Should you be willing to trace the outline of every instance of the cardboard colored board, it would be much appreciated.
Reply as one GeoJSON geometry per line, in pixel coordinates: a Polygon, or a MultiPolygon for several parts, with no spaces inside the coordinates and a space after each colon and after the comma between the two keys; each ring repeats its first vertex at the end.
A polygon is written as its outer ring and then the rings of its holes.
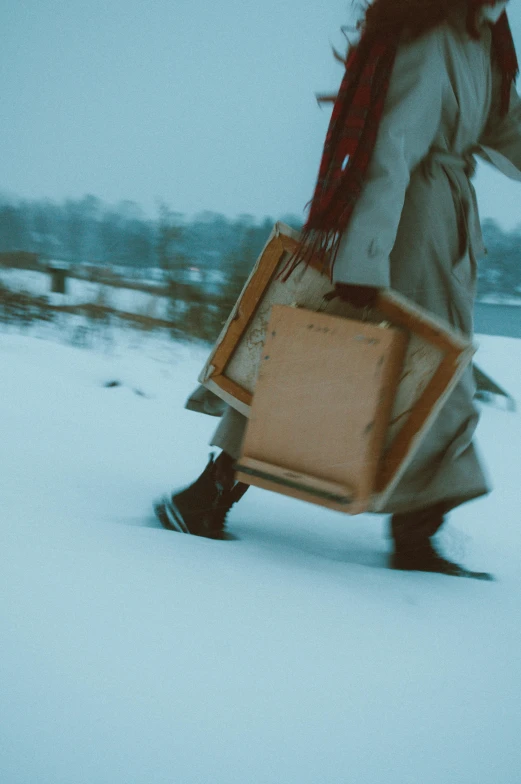
{"type": "Polygon", "coordinates": [[[237,470],[239,478],[261,487],[277,483],[279,492],[292,495],[299,490],[319,504],[350,513],[367,510],[373,491],[398,380],[401,373],[408,335],[404,330],[277,305],[272,308],[242,454],[237,470]],[[324,493],[325,483],[332,483],[338,490],[324,493]]]}
{"type": "Polygon", "coordinates": [[[300,265],[285,283],[280,276],[299,240],[299,233],[277,222],[199,377],[201,383],[243,414],[249,416],[269,320],[272,308],[277,305],[287,305],[347,318],[362,319],[375,323],[385,322],[408,331],[409,337],[402,373],[400,377],[384,442],[383,455],[369,509],[378,512],[398,482],[438,412],[473,357],[474,349],[467,337],[446,325],[396,292],[384,289],[379,292],[375,309],[362,313],[337,299],[326,302],[323,297],[334,288],[328,277],[317,267],[300,265]]]}
{"type": "Polygon", "coordinates": [[[302,265],[285,283],[277,275],[284,267],[297,244],[299,233],[277,222],[257,261],[199,377],[201,383],[243,414],[248,417],[264,340],[272,304],[291,305],[295,303],[313,310],[319,310],[325,294],[331,290],[331,283],[319,270],[311,266],[306,268],[302,265]]]}

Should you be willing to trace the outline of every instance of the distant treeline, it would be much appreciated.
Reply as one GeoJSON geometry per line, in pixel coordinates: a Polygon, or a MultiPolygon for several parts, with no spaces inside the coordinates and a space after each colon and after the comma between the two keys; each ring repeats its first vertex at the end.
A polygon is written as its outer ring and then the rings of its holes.
{"type": "MultiPolygon", "coordinates": [[[[109,206],[90,194],[79,200],[68,200],[59,204],[48,201],[25,200],[16,202],[0,198],[0,252],[13,251],[26,251],[37,253],[41,260],[56,259],[75,264],[87,263],[100,265],[133,267],[137,269],[158,268],[173,272],[195,266],[203,270],[208,269],[225,271],[239,268],[248,272],[266,241],[275,221],[267,217],[260,222],[248,214],[231,220],[218,213],[204,212],[189,220],[162,203],[155,219],[148,218],[135,202],[124,201],[116,206],[109,206]]],[[[284,215],[281,219],[298,228],[298,218],[284,215]]]]}
{"type": "MultiPolygon", "coordinates": [[[[202,272],[220,272],[230,285],[233,279],[237,286],[242,284],[264,244],[276,219],[269,217],[258,220],[249,215],[241,215],[233,220],[214,212],[205,212],[190,219],[162,204],[155,219],[147,217],[136,203],[128,201],[110,207],[96,197],[89,195],[79,200],[67,200],[59,204],[49,201],[0,199],[0,252],[21,251],[38,254],[41,261],[57,259],[75,264],[88,263],[109,267],[122,266],[136,269],[160,268],[172,279],[180,279],[189,267],[196,267],[202,272]]],[[[478,295],[521,296],[521,229],[506,233],[494,221],[487,219],[482,223],[488,254],[479,264],[478,295]]],[[[291,215],[277,217],[297,229],[302,225],[299,219],[291,215]]]]}

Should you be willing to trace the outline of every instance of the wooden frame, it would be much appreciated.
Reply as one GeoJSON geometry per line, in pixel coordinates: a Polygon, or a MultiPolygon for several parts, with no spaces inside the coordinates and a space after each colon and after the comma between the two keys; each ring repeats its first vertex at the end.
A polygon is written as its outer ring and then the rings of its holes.
{"type": "MultiPolygon", "coordinates": [[[[242,340],[248,339],[248,331],[262,306],[263,295],[274,282],[298,244],[300,233],[282,223],[276,223],[205,365],[199,377],[199,382],[247,417],[249,414],[255,381],[254,376],[238,382],[238,368],[233,367],[237,352],[242,340]]],[[[307,270],[302,265],[296,275],[292,275],[288,283],[280,286],[277,292],[276,304],[294,304],[296,298],[312,310],[320,309],[323,295],[332,288],[328,278],[323,275],[318,266],[312,263],[307,270]]],[[[256,360],[260,358],[264,333],[269,317],[268,311],[262,320],[264,329],[253,328],[256,360]]]]}
{"type": "MultiPolygon", "coordinates": [[[[233,407],[248,417],[252,398],[254,383],[247,385],[238,383],[227,371],[239,344],[249,327],[257,312],[264,293],[284,265],[284,257],[292,253],[298,245],[299,233],[279,222],[275,226],[226,323],[206,364],[199,377],[199,382],[212,391],[233,407]]],[[[331,287],[329,281],[322,275],[317,266],[312,264],[313,278],[322,282],[321,290],[318,294],[317,305],[321,302],[322,297],[331,287]]],[[[263,334],[259,341],[259,358],[262,348],[263,334]]],[[[283,299],[276,304],[290,304],[283,299]]]]}
{"type": "MultiPolygon", "coordinates": [[[[386,291],[379,294],[377,307],[389,320],[394,326],[401,326],[441,352],[440,362],[434,373],[413,405],[397,416],[405,417],[403,426],[394,438],[389,439],[383,457],[374,492],[382,497],[376,502],[381,506],[394,488],[413,456],[423,437],[470,362],[476,350],[471,341],[442,325],[429,315],[412,306],[407,300],[396,293],[386,291]]],[[[404,372],[409,372],[412,358],[409,355],[409,366],[404,372]]]]}
{"type": "Polygon", "coordinates": [[[300,267],[286,283],[277,283],[277,278],[298,243],[299,233],[277,222],[199,378],[201,383],[243,414],[249,416],[254,388],[272,304],[289,305],[351,318],[363,318],[376,323],[387,321],[392,325],[406,329],[410,336],[404,367],[397,391],[379,471],[369,509],[379,511],[405,471],[422,439],[471,360],[475,349],[467,337],[444,324],[397,293],[389,290],[380,290],[374,311],[363,314],[337,299],[324,303],[324,295],[332,289],[332,284],[317,266],[300,267]]]}

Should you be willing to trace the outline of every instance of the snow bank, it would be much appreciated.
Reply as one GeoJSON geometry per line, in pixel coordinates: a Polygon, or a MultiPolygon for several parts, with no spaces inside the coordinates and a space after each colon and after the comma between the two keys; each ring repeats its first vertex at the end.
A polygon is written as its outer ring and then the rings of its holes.
{"type": "MultiPolygon", "coordinates": [[[[231,514],[230,528],[241,540],[223,544],[158,529],[150,509],[153,498],[173,485],[189,481],[204,465],[215,420],[182,410],[205,356],[205,351],[149,338],[136,347],[122,341],[104,353],[6,333],[0,335],[0,410],[1,454],[0,595],[2,727],[0,738],[0,781],[12,784],[369,784],[515,784],[521,771],[520,562],[519,476],[521,415],[485,406],[478,436],[496,486],[494,495],[456,510],[442,538],[447,551],[470,566],[494,570],[499,580],[491,584],[434,575],[394,573],[385,569],[388,548],[383,517],[363,515],[353,519],[252,488],[231,514]]],[[[478,363],[520,400],[521,341],[486,337],[481,340],[478,363]]]]}

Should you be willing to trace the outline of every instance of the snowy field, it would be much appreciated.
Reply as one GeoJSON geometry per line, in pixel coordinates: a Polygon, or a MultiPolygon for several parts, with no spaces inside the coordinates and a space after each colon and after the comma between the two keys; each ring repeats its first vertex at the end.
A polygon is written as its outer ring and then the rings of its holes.
{"type": "MultiPolygon", "coordinates": [[[[385,568],[389,545],[383,517],[363,515],[354,519],[252,488],[231,514],[230,526],[238,541],[216,542],[164,531],[155,524],[150,503],[167,488],[190,481],[205,464],[215,419],[182,410],[206,354],[204,350],[157,339],[120,337],[114,344],[82,349],[54,340],[3,332],[0,336],[0,475],[1,479],[0,570],[0,783],[5,784],[520,784],[521,775],[521,515],[519,510],[521,463],[521,413],[484,405],[478,438],[496,488],[491,496],[455,511],[442,537],[444,551],[470,567],[494,571],[498,581],[490,583],[434,575],[391,572],[385,568]]],[[[478,363],[521,402],[521,340],[482,337],[478,363]]]]}
{"type": "Polygon", "coordinates": [[[168,298],[122,286],[115,286],[71,277],[67,277],[67,295],[51,294],[50,274],[43,272],[10,268],[0,268],[0,281],[9,288],[16,291],[26,291],[35,296],[50,296],[56,304],[78,305],[90,303],[96,303],[105,305],[119,311],[161,319],[167,319],[171,302],[168,298]]]}

